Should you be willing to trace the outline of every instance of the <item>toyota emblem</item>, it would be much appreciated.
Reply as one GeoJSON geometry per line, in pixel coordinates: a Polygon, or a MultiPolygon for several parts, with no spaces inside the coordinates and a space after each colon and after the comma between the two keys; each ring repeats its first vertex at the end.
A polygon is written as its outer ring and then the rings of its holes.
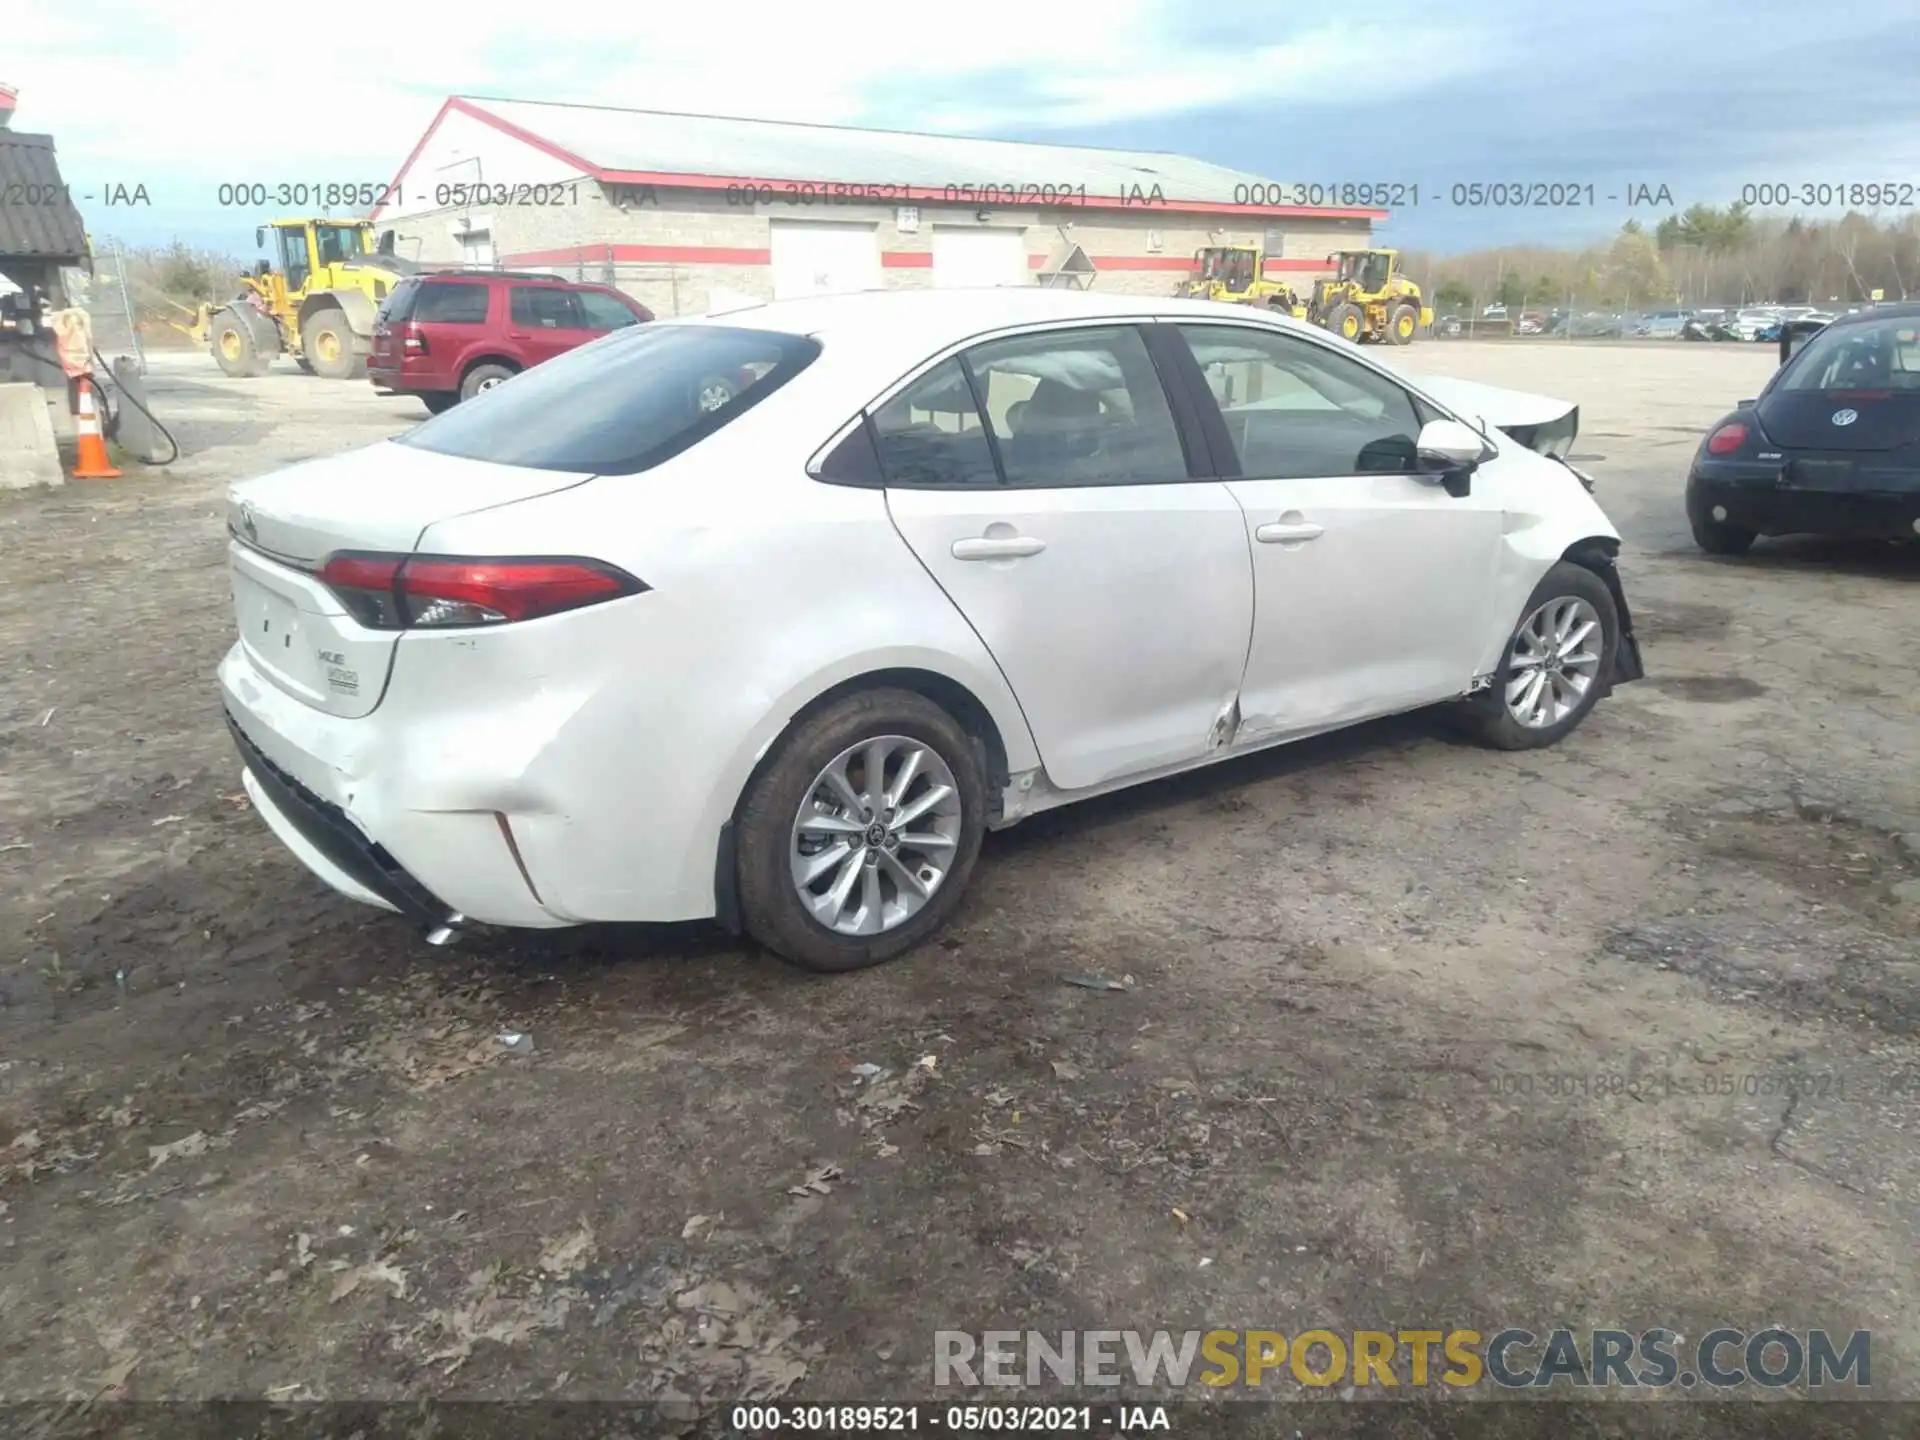
{"type": "Polygon", "coordinates": [[[1844,408],[1832,414],[1831,421],[1835,426],[1845,426],[1850,425],[1858,419],[1858,412],[1851,408],[1844,408]]]}

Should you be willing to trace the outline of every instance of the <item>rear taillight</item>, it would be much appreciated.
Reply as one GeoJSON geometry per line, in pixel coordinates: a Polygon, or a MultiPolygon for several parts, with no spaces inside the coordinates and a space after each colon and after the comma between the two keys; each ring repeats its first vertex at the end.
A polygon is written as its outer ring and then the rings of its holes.
{"type": "Polygon", "coordinates": [[[406,355],[424,355],[430,352],[425,336],[414,322],[404,322],[401,328],[402,350],[406,355]]]}
{"type": "Polygon", "coordinates": [[[1707,439],[1706,448],[1710,455],[1727,455],[1736,452],[1746,444],[1749,436],[1749,430],[1743,423],[1731,422],[1718,427],[1707,439]]]}
{"type": "Polygon", "coordinates": [[[497,625],[555,614],[646,591],[647,585],[622,570],[595,560],[565,557],[490,558],[404,555],[341,552],[327,558],[318,574],[360,624],[372,629],[457,628],[497,625]]]}

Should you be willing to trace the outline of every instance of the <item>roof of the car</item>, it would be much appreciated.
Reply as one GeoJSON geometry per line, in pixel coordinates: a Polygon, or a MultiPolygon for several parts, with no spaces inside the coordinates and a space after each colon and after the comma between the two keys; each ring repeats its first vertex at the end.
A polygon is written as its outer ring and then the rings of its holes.
{"type": "Polygon", "coordinates": [[[921,339],[934,341],[1008,327],[1111,317],[1168,316],[1220,321],[1251,320],[1300,325],[1274,311],[1213,301],[1040,288],[1036,286],[873,291],[744,305],[666,322],[708,324],[812,335],[883,328],[915,330],[921,339]]]}
{"type": "Polygon", "coordinates": [[[562,285],[592,286],[593,282],[581,282],[542,272],[506,271],[483,269],[460,269],[424,272],[407,278],[428,281],[447,281],[503,280],[517,283],[532,282],[544,282],[562,285]]]}
{"type": "Polygon", "coordinates": [[[1854,312],[1838,315],[1828,324],[1835,326],[1859,323],[1880,319],[1907,319],[1920,317],[1920,301],[1906,301],[1875,304],[1854,312]]]}

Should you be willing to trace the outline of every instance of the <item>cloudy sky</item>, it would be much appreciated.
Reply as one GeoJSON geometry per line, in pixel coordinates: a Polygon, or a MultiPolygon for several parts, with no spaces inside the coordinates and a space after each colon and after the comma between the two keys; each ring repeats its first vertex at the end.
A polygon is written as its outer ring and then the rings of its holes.
{"type": "Polygon", "coordinates": [[[1605,6],[1460,0],[1446,7],[1382,0],[1357,7],[1194,6],[1179,0],[1114,0],[1092,7],[975,0],[961,8],[869,0],[733,7],[718,30],[710,6],[541,7],[482,0],[349,7],[338,23],[304,23],[308,13],[233,1],[12,0],[0,79],[21,89],[17,129],[54,132],[66,177],[79,194],[144,184],[149,208],[85,207],[91,229],[142,244],[175,236],[249,255],[259,213],[217,208],[220,182],[387,181],[449,92],[559,100],[1177,151],[1281,180],[1417,183],[1422,203],[1398,210],[1382,237],[1408,247],[1455,249],[1490,243],[1575,241],[1618,228],[1628,185],[1668,186],[1677,204],[1737,199],[1745,183],[1920,181],[1920,28],[1890,0],[1610,0],[1605,6]],[[1468,210],[1445,203],[1452,184],[1519,180],[1594,185],[1595,210],[1468,210]]]}

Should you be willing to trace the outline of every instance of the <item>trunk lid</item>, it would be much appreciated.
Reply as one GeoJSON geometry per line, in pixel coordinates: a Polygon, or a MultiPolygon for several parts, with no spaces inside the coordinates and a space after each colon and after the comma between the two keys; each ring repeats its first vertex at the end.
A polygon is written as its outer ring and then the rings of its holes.
{"type": "Polygon", "coordinates": [[[1858,452],[1886,451],[1920,444],[1920,392],[1908,389],[1779,390],[1762,398],[1756,409],[1766,436],[1781,448],[1858,452]]]}
{"type": "Polygon", "coordinates": [[[315,574],[328,555],[341,550],[412,553],[426,529],[439,521],[573,487],[590,475],[507,466],[447,456],[387,441],[357,450],[303,463],[232,487],[228,507],[232,593],[239,636],[258,673],[291,696],[330,714],[351,718],[367,715],[379,704],[401,632],[363,628],[315,574]]]}

